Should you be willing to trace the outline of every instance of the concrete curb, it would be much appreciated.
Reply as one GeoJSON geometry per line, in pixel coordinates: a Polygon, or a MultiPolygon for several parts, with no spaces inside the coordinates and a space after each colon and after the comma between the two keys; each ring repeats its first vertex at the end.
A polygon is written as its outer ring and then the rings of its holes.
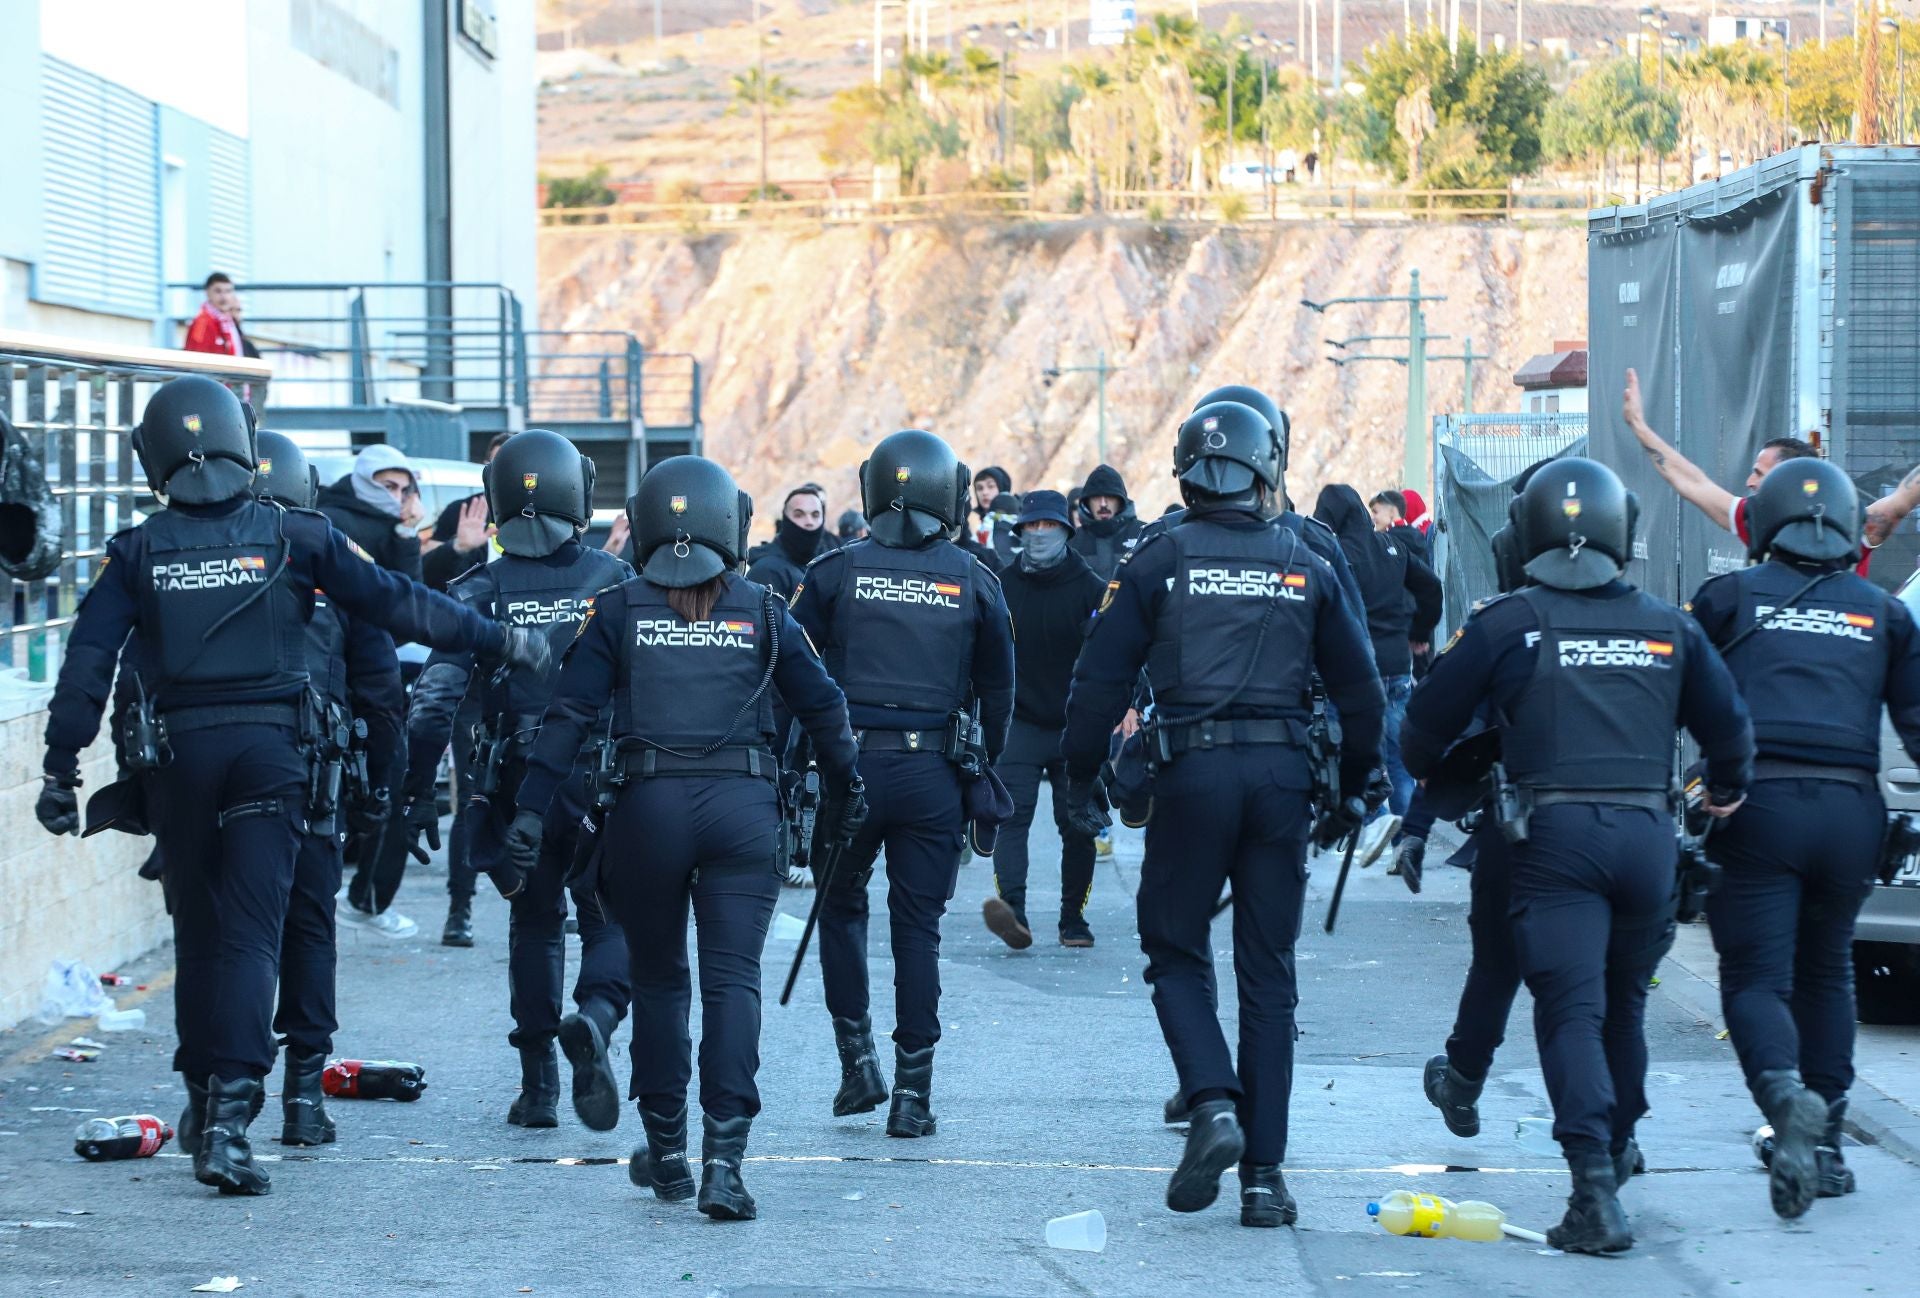
{"type": "MultiPolygon", "coordinates": [[[[1857,1078],[1849,1097],[1848,1117],[1844,1125],[1848,1133],[1865,1144],[1877,1145],[1914,1166],[1920,1166],[1920,1118],[1907,1106],[1862,1076],[1857,1078]]],[[[1697,1017],[1713,1024],[1716,1031],[1724,1031],[1726,1026],[1720,1012],[1717,974],[1711,945],[1691,936],[1688,926],[1682,926],[1678,940],[1662,964],[1659,989],[1697,1017]],[[1694,946],[1704,946],[1704,955],[1688,949],[1694,946]]]]}

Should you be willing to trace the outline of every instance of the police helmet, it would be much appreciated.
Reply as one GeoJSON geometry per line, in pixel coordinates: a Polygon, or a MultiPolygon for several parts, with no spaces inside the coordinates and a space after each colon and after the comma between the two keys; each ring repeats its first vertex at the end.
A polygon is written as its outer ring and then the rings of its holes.
{"type": "Polygon", "coordinates": [[[1191,413],[1179,428],[1174,455],[1174,475],[1183,484],[1214,496],[1230,497],[1250,492],[1258,480],[1277,496],[1282,486],[1283,455],[1281,437],[1266,415],[1254,408],[1237,402],[1223,401],[1203,405],[1191,413]]]}
{"type": "Polygon", "coordinates": [[[152,491],[174,503],[209,504],[228,500],[246,493],[256,467],[252,417],[229,388],[206,376],[187,376],[168,381],[153,394],[132,434],[132,444],[152,491]]]}
{"type": "Polygon", "coordinates": [[[1264,416],[1274,431],[1279,445],[1279,463],[1282,470],[1287,466],[1290,442],[1290,419],[1271,397],[1259,389],[1247,385],[1233,384],[1214,389],[1201,397],[1194,405],[1193,410],[1218,402],[1233,402],[1249,407],[1264,416]]]}
{"type": "Polygon", "coordinates": [[[950,533],[965,522],[970,475],[949,445],[939,437],[923,430],[909,429],[892,434],[880,442],[859,469],[863,503],[872,540],[893,548],[915,548],[950,533]]]}
{"type": "Polygon", "coordinates": [[[702,584],[736,566],[743,552],[744,516],[750,518],[751,504],[722,465],[703,457],[690,455],[668,458],[649,470],[627,508],[635,553],[644,576],[658,587],[681,588],[702,584]]]}
{"type": "Polygon", "coordinates": [[[543,429],[528,429],[507,439],[482,471],[484,492],[503,550],[512,555],[538,558],[551,553],[590,523],[594,465],[568,438],[543,429]]]}
{"type": "Polygon", "coordinates": [[[1845,472],[1825,459],[1803,457],[1782,462],[1769,472],[1747,504],[1750,556],[1759,561],[1775,550],[1808,560],[1832,560],[1855,556],[1859,546],[1860,511],[1857,490],[1845,472]]]}
{"type": "Polygon", "coordinates": [[[251,493],[258,499],[274,501],[292,508],[311,509],[315,507],[320,489],[318,469],[309,462],[301,448],[286,435],[268,430],[256,432],[256,468],[251,493]]]}
{"type": "Polygon", "coordinates": [[[1552,461],[1536,470],[1519,499],[1517,534],[1525,573],[1542,585],[1567,591],[1597,588],[1619,577],[1630,557],[1635,507],[1623,483],[1611,469],[1591,459],[1569,457],[1552,461]]]}

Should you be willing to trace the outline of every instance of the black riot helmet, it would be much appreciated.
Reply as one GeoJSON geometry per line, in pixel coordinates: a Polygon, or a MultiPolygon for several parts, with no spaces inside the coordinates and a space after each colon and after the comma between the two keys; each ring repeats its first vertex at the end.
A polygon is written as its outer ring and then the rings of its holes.
{"type": "Polygon", "coordinates": [[[174,503],[212,504],[245,494],[254,474],[255,459],[253,419],[236,395],[219,382],[203,376],[187,376],[168,381],[153,394],[132,434],[132,444],[152,491],[174,503]]]}
{"type": "Polygon", "coordinates": [[[944,439],[924,430],[908,429],[883,438],[860,468],[861,491],[871,539],[891,548],[915,548],[949,534],[964,523],[971,476],[944,439]]]}
{"type": "Polygon", "coordinates": [[[1536,470],[1520,497],[1517,524],[1519,550],[1526,574],[1542,585],[1563,590],[1595,589],[1619,577],[1630,558],[1635,505],[1620,478],[1608,467],[1590,459],[1569,457],[1551,461],[1536,470]]]}
{"type": "Polygon", "coordinates": [[[1206,404],[1193,411],[1179,427],[1174,456],[1174,475],[1181,483],[1184,497],[1190,489],[1216,499],[1252,505],[1258,494],[1256,484],[1264,484],[1274,500],[1283,494],[1283,453],[1280,435],[1266,415],[1252,407],[1231,400],[1206,404]]]}
{"type": "Polygon", "coordinates": [[[736,566],[744,550],[744,538],[752,505],[723,466],[703,457],[689,455],[669,458],[649,469],[627,509],[635,553],[644,576],[658,586],[681,589],[701,584],[736,566]]]}
{"type": "Polygon", "coordinates": [[[1279,463],[1282,471],[1286,468],[1290,442],[1290,419],[1271,397],[1259,389],[1247,385],[1233,384],[1214,389],[1201,397],[1194,405],[1193,410],[1218,402],[1233,402],[1249,407],[1264,416],[1274,431],[1279,445],[1279,463]]]}
{"type": "Polygon", "coordinates": [[[320,489],[318,469],[309,462],[301,448],[286,435],[268,430],[256,432],[256,469],[251,492],[258,499],[274,501],[292,508],[311,509],[315,507],[320,489]]]}
{"type": "Polygon", "coordinates": [[[1747,501],[1750,557],[1762,561],[1772,550],[1803,559],[1820,561],[1854,557],[1859,547],[1860,509],[1856,488],[1844,471],[1825,459],[1805,457],[1781,462],[1766,475],[1756,493],[1747,501]]]}
{"type": "Polygon", "coordinates": [[[552,553],[590,522],[594,466],[569,439],[547,430],[529,429],[507,439],[482,471],[485,495],[503,551],[514,556],[539,558],[552,553]]]}

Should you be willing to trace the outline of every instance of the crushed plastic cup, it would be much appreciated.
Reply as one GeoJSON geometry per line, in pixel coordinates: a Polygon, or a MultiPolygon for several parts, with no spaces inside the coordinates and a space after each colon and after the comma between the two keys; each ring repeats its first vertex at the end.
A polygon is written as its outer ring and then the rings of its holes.
{"type": "Polygon", "coordinates": [[[97,1018],[97,1029],[103,1032],[115,1032],[139,1030],[146,1026],[146,1018],[144,1009],[138,1007],[125,1010],[110,1010],[100,1013],[97,1018]]]}
{"type": "Polygon", "coordinates": [[[1561,1146],[1552,1133],[1553,1122],[1551,1118],[1535,1117],[1525,1117],[1516,1122],[1515,1139],[1520,1148],[1528,1154],[1546,1157],[1556,1157],[1562,1154],[1561,1146]]]}
{"type": "Polygon", "coordinates": [[[1103,1214],[1098,1210],[1090,1210],[1050,1219],[1045,1228],[1045,1242],[1049,1247],[1074,1251],[1103,1252],[1106,1241],[1106,1227],[1103,1214]]]}
{"type": "Polygon", "coordinates": [[[776,912],[769,933],[769,940],[779,940],[796,941],[802,936],[805,926],[803,921],[784,912],[776,912]]]}

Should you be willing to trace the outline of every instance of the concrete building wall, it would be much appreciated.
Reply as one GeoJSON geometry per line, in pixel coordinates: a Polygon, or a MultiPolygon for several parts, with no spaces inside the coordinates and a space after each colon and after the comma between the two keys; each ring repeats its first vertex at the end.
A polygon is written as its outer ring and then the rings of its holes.
{"type": "Polygon", "coordinates": [[[535,38],[533,9],[528,0],[472,0],[495,19],[497,38],[491,59],[459,31],[462,0],[442,0],[450,5],[453,38],[449,61],[453,215],[452,219],[454,276],[457,280],[499,282],[515,291],[532,329],[537,300],[536,215],[530,198],[537,178],[535,38]]]}

